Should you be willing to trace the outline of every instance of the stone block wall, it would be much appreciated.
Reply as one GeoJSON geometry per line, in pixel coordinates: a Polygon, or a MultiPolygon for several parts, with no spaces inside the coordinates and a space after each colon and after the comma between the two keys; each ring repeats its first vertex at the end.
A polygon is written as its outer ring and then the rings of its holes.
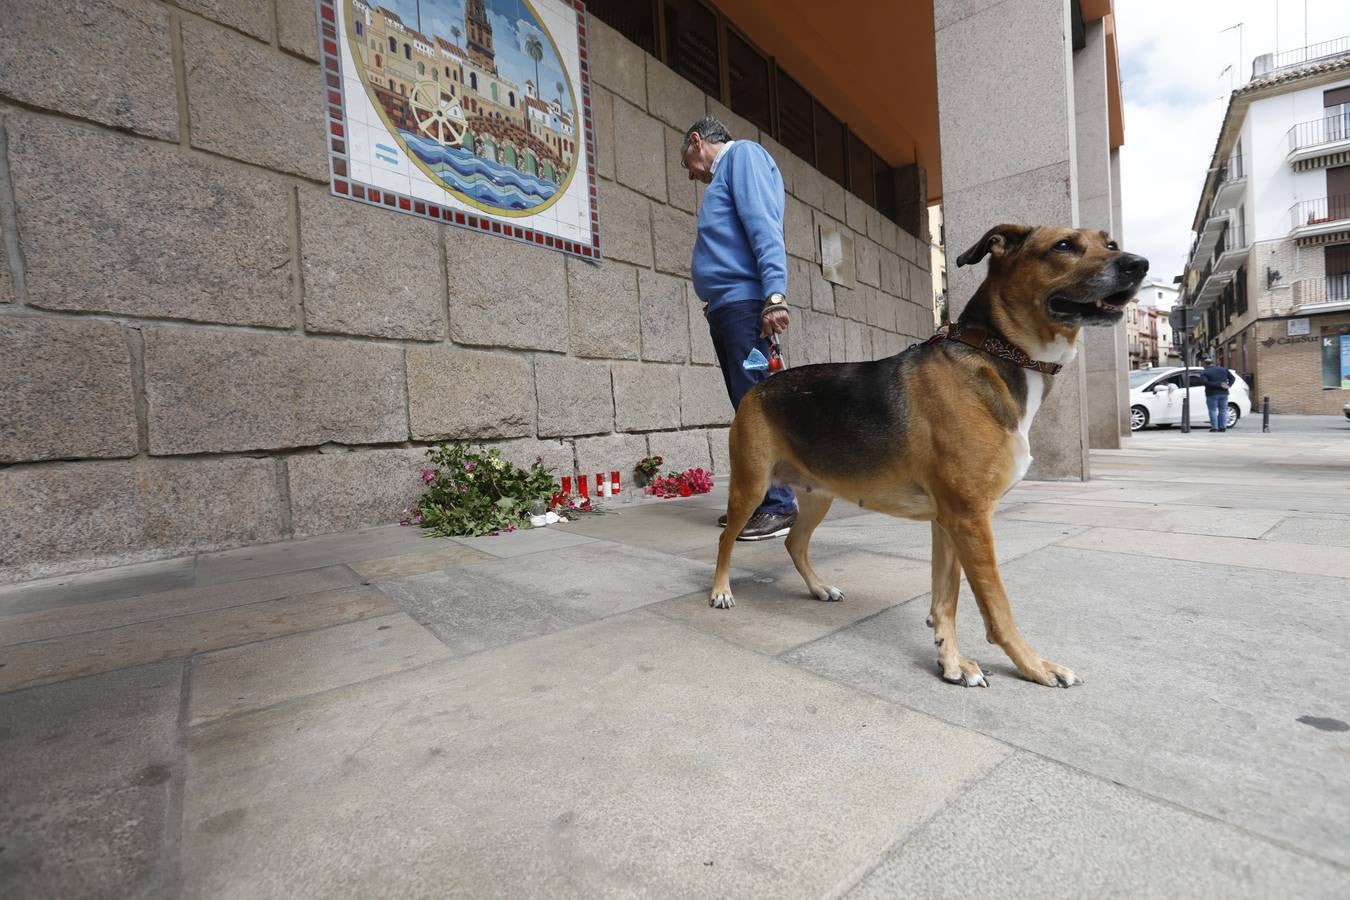
{"type": "Polygon", "coordinates": [[[522,465],[540,457],[563,472],[626,469],[648,453],[725,473],[731,409],[688,271],[700,191],[677,164],[682,128],[708,110],[723,115],[737,136],[762,140],[780,164],[788,190],[789,294],[795,311],[785,350],[789,365],[883,357],[932,332],[927,247],[596,20],[589,21],[604,260],[598,264],[333,198],[326,187],[315,20],[311,1],[55,0],[17,6],[7,17],[0,59],[0,582],[390,522],[419,494],[418,469],[428,445],[445,439],[490,443],[522,465]],[[827,221],[854,234],[859,282],[848,289],[821,276],[817,228],[827,221]]]}

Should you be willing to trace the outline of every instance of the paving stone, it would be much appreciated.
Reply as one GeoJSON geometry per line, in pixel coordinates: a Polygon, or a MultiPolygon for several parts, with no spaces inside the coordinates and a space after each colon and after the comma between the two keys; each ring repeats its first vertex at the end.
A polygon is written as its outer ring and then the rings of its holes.
{"type": "MultiPolygon", "coordinates": [[[[838,522],[828,520],[817,529],[812,544],[838,544],[879,553],[923,560],[931,560],[931,524],[924,522],[888,516],[880,513],[869,513],[838,522]]],[[[1001,564],[1067,539],[1085,531],[1083,527],[1059,524],[1014,521],[998,517],[994,521],[995,552],[1001,564]]],[[[836,498],[832,507],[851,506],[836,498]]]]}
{"type": "Polygon", "coordinates": [[[194,582],[194,561],[191,556],[115,567],[90,572],[30,580],[18,584],[0,587],[0,624],[7,616],[50,610],[71,605],[93,603],[103,600],[119,599],[191,586],[194,582]]]}
{"type": "Polygon", "coordinates": [[[956,897],[996,893],[1002,896],[1120,896],[1165,898],[1192,895],[1256,898],[1277,896],[1334,897],[1350,892],[1350,876],[1330,866],[1234,829],[1029,754],[1019,752],[937,814],[845,895],[852,900],[901,896],[956,897]],[[977,821],[994,833],[1017,835],[1013,840],[969,842],[967,847],[951,839],[977,821]],[[1045,853],[1047,846],[1061,847],[1059,852],[1045,853]]]}
{"type": "Polygon", "coordinates": [[[221,160],[181,153],[181,149],[80,126],[57,119],[18,115],[7,118],[9,154],[26,274],[28,304],[45,308],[280,327],[293,325],[287,191],[280,179],[221,160]],[[99,160],[101,177],[91,182],[72,181],[66,173],[80,170],[90,158],[99,160]]]}
{"type": "Polygon", "coordinates": [[[1350,660],[1341,635],[1345,579],[1167,560],[1150,560],[1145,570],[1137,557],[1053,546],[1000,567],[1020,630],[1036,650],[1087,679],[1083,687],[1054,692],[1020,679],[1000,651],[985,645],[973,598],[963,589],[957,620],[963,649],[993,673],[992,691],[963,691],[938,679],[923,603],[902,606],[788,654],[791,660],[831,679],[904,703],[1095,775],[1344,866],[1350,855],[1339,824],[1350,804],[1346,757],[1331,733],[1317,732],[1297,719],[1306,715],[1337,717],[1350,700],[1341,672],[1350,660]],[[1280,597],[1279,616],[1301,626],[1287,630],[1271,625],[1271,597],[1280,597]],[[1289,660],[1306,660],[1293,678],[1271,678],[1272,670],[1289,668],[1289,660]]]}
{"type": "Polygon", "coordinates": [[[613,94],[597,84],[592,84],[591,94],[592,124],[596,149],[596,172],[602,179],[615,179],[615,148],[616,138],[613,120],[613,94]]]}
{"type": "Polygon", "coordinates": [[[668,206],[658,205],[653,208],[653,228],[656,269],[685,277],[690,277],[693,248],[697,232],[697,222],[694,216],[668,206]]]}
{"type": "Polygon", "coordinates": [[[179,553],[278,539],[281,535],[281,506],[274,463],[270,460],[236,458],[52,464],[39,467],[0,469],[0,554],[0,583],[173,556],[179,553]]]}
{"type": "Polygon", "coordinates": [[[616,431],[648,431],[670,426],[680,420],[681,389],[680,380],[681,367],[638,363],[620,364],[614,366],[613,379],[616,431]]]}
{"type": "Polygon", "coordinates": [[[491,555],[461,544],[440,542],[435,549],[354,563],[349,567],[367,581],[387,581],[407,576],[453,568],[495,558],[491,555]]]}
{"type": "Polygon", "coordinates": [[[413,438],[418,440],[473,439],[512,437],[531,434],[535,428],[536,404],[533,370],[527,358],[509,354],[458,350],[445,346],[409,347],[407,351],[409,416],[413,438]]]}
{"type": "MultiPolygon", "coordinates": [[[[1161,533],[1181,533],[1249,538],[1258,538],[1270,531],[1269,538],[1280,541],[1278,528],[1271,531],[1284,516],[1276,511],[1243,511],[1237,515],[1235,511],[1215,508],[1177,508],[1144,506],[1128,507],[1075,502],[1055,503],[1043,501],[1026,505],[1007,513],[1007,518],[1016,520],[1061,523],[1084,526],[1104,526],[1119,529],[1136,529],[1149,532],[1153,540],[1161,533]]],[[[1339,526],[1343,529],[1347,523],[1338,520],[1339,526]]]]}
{"type": "MultiPolygon", "coordinates": [[[[145,328],[145,374],[151,454],[169,454],[313,446],[325,443],[370,443],[406,440],[408,428],[401,348],[359,341],[322,341],[290,336],[164,326],[145,328]]],[[[409,358],[425,350],[409,348],[409,358]]]]}
{"type": "Polygon", "coordinates": [[[689,360],[690,352],[689,328],[689,307],[685,299],[686,281],[646,269],[638,271],[640,316],[641,356],[644,361],[685,363],[689,360]]]}
{"type": "Polygon", "coordinates": [[[135,0],[56,0],[50,3],[6,5],[5,40],[0,46],[0,95],[28,104],[166,140],[178,139],[178,114],[168,12],[161,4],[135,0]],[[136,66],[127,66],[127,49],[136,48],[136,66]],[[62,77],[35,77],[35,73],[61,73],[62,77]]]}
{"type": "Polygon", "coordinates": [[[301,251],[303,267],[305,330],[410,340],[440,341],[446,337],[446,286],[440,260],[440,225],[333,197],[320,187],[300,190],[301,251]],[[399,273],[397,278],[386,277],[391,270],[399,273]]]}
{"type": "Polygon", "coordinates": [[[535,379],[538,398],[538,433],[545,436],[570,436],[611,432],[614,427],[615,415],[610,363],[542,355],[535,358],[535,379]]]}
{"type": "MultiPolygon", "coordinates": [[[[602,179],[599,183],[599,210],[601,218],[602,250],[606,259],[623,261],[647,268],[653,267],[650,200],[616,183],[602,179]]],[[[569,271],[577,267],[569,265],[569,271]]]]}
{"type": "MultiPolygon", "coordinates": [[[[684,566],[692,551],[714,548],[721,531],[716,526],[717,512],[706,508],[680,506],[669,500],[649,499],[641,504],[610,506],[606,515],[581,518],[567,526],[570,532],[613,543],[668,554],[678,554],[687,558],[680,561],[684,572],[691,573],[691,589],[698,589],[697,577],[702,577],[710,584],[711,574],[698,575],[698,567],[684,566]]],[[[708,559],[701,558],[695,561],[707,565],[708,559]]],[[[635,496],[642,490],[634,487],[635,496]]]]}
{"type": "Polygon", "coordinates": [[[355,587],[142,622],[117,628],[86,632],[9,646],[1,651],[6,666],[0,670],[0,691],[13,690],[161,661],[292,633],[388,614],[394,611],[386,599],[372,588],[355,587]]]}
{"type": "Polygon", "coordinates": [[[568,335],[554,316],[541,315],[539,311],[560,309],[566,305],[566,284],[563,254],[458,228],[444,228],[450,300],[451,334],[456,343],[566,352],[568,335]]]}
{"type": "Polygon", "coordinates": [[[0,695],[0,750],[6,772],[0,780],[0,834],[4,835],[4,864],[0,868],[0,893],[12,898],[43,897],[80,898],[151,896],[166,893],[176,861],[164,851],[178,827],[171,806],[172,781],[184,771],[176,739],[183,666],[175,662],[143,667],[18,693],[0,695]]]}
{"type": "Polygon", "coordinates": [[[315,6],[306,0],[277,0],[277,23],[279,44],[282,48],[312,59],[318,60],[317,22],[315,6]]]}
{"type": "Polygon", "coordinates": [[[328,591],[356,584],[358,579],[344,568],[331,567],[280,576],[249,578],[225,584],[185,587],[94,602],[77,603],[0,618],[0,644],[5,645],[47,640],[86,632],[116,629],[162,619],[205,612],[301,595],[328,591]]]}
{"type": "Polygon", "coordinates": [[[718,365],[718,360],[712,340],[708,321],[704,312],[705,306],[696,295],[691,284],[686,290],[690,328],[691,362],[702,365],[718,365]]]}
{"type": "Polygon", "coordinates": [[[421,447],[294,455],[286,457],[292,525],[295,535],[307,535],[338,531],[376,524],[388,524],[400,520],[401,510],[414,504],[425,489],[418,472],[429,463],[421,447]]]}
{"type": "Polygon", "coordinates": [[[522,529],[515,532],[481,537],[458,537],[449,540],[499,559],[522,557],[591,542],[591,538],[571,532],[570,523],[559,523],[545,528],[522,529]]]}
{"type": "Polygon", "coordinates": [[[567,277],[571,351],[574,356],[616,359],[638,359],[640,352],[640,309],[637,269],[610,259],[598,264],[569,260],[567,266],[567,277]]]}
{"type": "MultiPolygon", "coordinates": [[[[812,566],[826,583],[842,588],[846,598],[839,602],[820,602],[810,594],[780,540],[751,543],[738,542],[732,557],[732,567],[755,572],[732,583],[737,605],[731,610],[713,610],[707,601],[712,579],[697,592],[664,602],[653,608],[655,612],[757,652],[774,656],[931,591],[931,566],[925,563],[834,547],[811,555],[812,566]],[[755,551],[741,553],[751,547],[773,562],[743,559],[755,551]]],[[[717,548],[711,540],[707,546],[686,556],[716,564],[717,548]]]]}
{"type": "Polygon", "coordinates": [[[689,178],[687,170],[680,165],[684,134],[683,130],[687,125],[677,130],[665,129],[665,153],[668,201],[671,206],[692,213],[697,213],[699,197],[698,183],[689,178]]]}
{"type": "Polygon", "coordinates": [[[618,32],[592,15],[587,15],[587,35],[592,79],[598,84],[609,89],[640,108],[646,108],[646,76],[645,71],[647,55],[636,45],[626,39],[618,32]]]}
{"type": "Polygon", "coordinates": [[[1320,546],[1279,542],[1271,540],[1253,541],[1246,539],[1205,535],[1173,534],[1165,541],[1138,541],[1138,535],[1124,529],[1102,527],[1089,530],[1064,542],[1065,546],[1096,550],[1117,551],[1125,549],[1119,542],[1125,539],[1136,541],[1139,545],[1129,547],[1129,553],[1147,557],[1186,560],[1247,568],[1273,570],[1299,574],[1324,575],[1341,578],[1350,578],[1350,556],[1343,554],[1329,554],[1320,546]]]}
{"type": "Polygon", "coordinates": [[[66,458],[119,457],[132,456],[139,450],[128,339],[117,325],[104,321],[11,316],[0,321],[0,356],[7,362],[0,370],[0,463],[66,458]]]}
{"type": "Polygon", "coordinates": [[[648,435],[648,444],[651,455],[660,455],[665,459],[665,469],[680,471],[695,467],[709,469],[711,465],[711,455],[705,430],[688,430],[686,431],[673,431],[653,432],[648,435]]]}
{"type": "MultiPolygon", "coordinates": [[[[706,99],[702,92],[690,82],[653,58],[648,57],[646,61],[647,94],[649,111],[669,126],[682,132],[706,114],[706,99]]],[[[666,157],[673,162],[675,157],[666,157]]]]}
{"type": "MultiPolygon", "coordinates": [[[[1350,547],[1350,520],[1343,518],[1315,517],[1291,517],[1284,520],[1264,535],[1265,539],[1281,542],[1338,547],[1350,547]]],[[[1233,515],[1234,510],[1223,510],[1229,521],[1236,518],[1244,525],[1254,529],[1260,525],[1264,518],[1246,511],[1239,517],[1233,515]]],[[[1256,536],[1252,535],[1234,535],[1239,536],[1256,536]]]]}
{"type": "Polygon", "coordinates": [[[428,666],[196,730],[183,824],[184,896],[273,893],[596,896],[623,884],[641,884],[656,895],[756,896],[825,894],[861,871],[898,836],[917,826],[1009,752],[995,742],[851,692],[650,615],[638,614],[458,661],[428,666]],[[362,854],[333,856],[325,849],[337,844],[362,847],[362,854]],[[726,690],[725,672],[735,672],[735,690],[726,690]],[[720,834],[709,836],[708,822],[719,822],[720,834]],[[783,710],[765,719],[765,705],[783,710]]]}
{"type": "MultiPolygon", "coordinates": [[[[186,18],[181,24],[191,140],[192,146],[321,182],[328,180],[327,135],[320,68],[313,63],[277,52],[270,46],[208,24],[186,18]]],[[[264,6],[271,40],[272,3],[258,4],[264,6]]],[[[221,7],[237,9],[233,2],[222,2],[221,7]]]]}
{"type": "Polygon", "coordinates": [[[619,470],[626,489],[632,482],[631,473],[638,462],[649,455],[646,435],[617,433],[595,437],[580,438],[575,442],[578,471],[591,474],[619,470]]]}
{"type": "Polygon", "coordinates": [[[382,526],[335,534],[315,536],[200,555],[197,559],[196,583],[200,586],[226,585],[246,579],[302,572],[312,569],[350,564],[356,562],[427,549],[420,529],[396,526],[382,526]]]}
{"type": "Polygon", "coordinates": [[[667,185],[665,145],[665,126],[657,119],[622,99],[614,98],[613,103],[613,125],[616,137],[622,135],[622,140],[615,140],[615,174],[619,182],[663,204],[667,202],[667,185]]]}
{"type": "Polygon", "coordinates": [[[419,666],[450,656],[446,646],[405,614],[397,613],[203,654],[193,660],[190,726],[195,726],[419,666]]]}
{"type": "Polygon", "coordinates": [[[680,422],[683,427],[715,425],[728,425],[734,413],[726,391],[725,381],[719,368],[708,367],[682,367],[679,372],[680,422]]]}

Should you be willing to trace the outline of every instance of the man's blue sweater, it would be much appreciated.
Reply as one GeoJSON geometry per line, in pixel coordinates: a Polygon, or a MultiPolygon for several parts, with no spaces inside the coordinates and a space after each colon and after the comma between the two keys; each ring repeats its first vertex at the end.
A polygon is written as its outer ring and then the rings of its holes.
{"type": "Polygon", "coordinates": [[[786,256],[784,238],[784,187],[778,168],[763,146],[747,141],[736,141],[725,151],[703,196],[692,260],[692,281],[698,297],[707,303],[710,311],[729,302],[741,300],[763,300],[773,293],[786,293],[786,256]]]}

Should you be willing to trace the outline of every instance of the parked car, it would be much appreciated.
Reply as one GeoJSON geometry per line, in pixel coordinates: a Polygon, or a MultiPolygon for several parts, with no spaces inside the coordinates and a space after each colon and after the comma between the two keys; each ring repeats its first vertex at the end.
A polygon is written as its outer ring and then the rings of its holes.
{"type": "Polygon", "coordinates": [[[1350,420],[1350,401],[1344,405],[1343,411],[1347,419],[1350,420]]]}
{"type": "MultiPolygon", "coordinates": [[[[1129,376],[1130,423],[1131,432],[1150,426],[1169,426],[1181,423],[1184,394],[1182,386],[1186,373],[1180,366],[1130,371],[1129,376]]],[[[1233,380],[1229,393],[1227,427],[1232,428],[1251,411],[1250,389],[1243,378],[1230,369],[1233,380]]],[[[1192,427],[1208,426],[1208,417],[1203,380],[1200,376],[1200,369],[1192,367],[1189,374],[1190,422],[1192,427]]]]}

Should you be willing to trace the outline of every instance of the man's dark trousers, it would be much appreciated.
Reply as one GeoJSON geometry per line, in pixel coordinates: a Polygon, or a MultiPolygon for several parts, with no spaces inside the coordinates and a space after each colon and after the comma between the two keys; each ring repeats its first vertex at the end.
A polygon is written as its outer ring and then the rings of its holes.
{"type": "MultiPolygon", "coordinates": [[[[760,336],[763,301],[759,300],[729,301],[708,313],[710,333],[733,407],[737,409],[742,398],[754,384],[769,376],[768,370],[748,370],[742,365],[753,349],[758,349],[767,361],[771,353],[771,341],[760,336]]],[[[769,514],[785,514],[796,510],[794,495],[790,488],[772,485],[757,511],[769,514]]]]}

